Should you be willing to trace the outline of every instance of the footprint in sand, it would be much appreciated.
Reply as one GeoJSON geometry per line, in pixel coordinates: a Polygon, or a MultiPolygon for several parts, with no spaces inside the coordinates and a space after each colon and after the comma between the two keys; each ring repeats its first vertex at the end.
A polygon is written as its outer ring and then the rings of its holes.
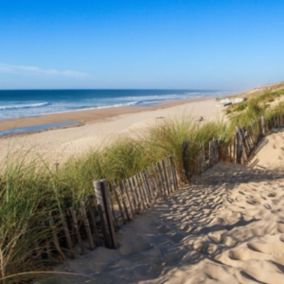
{"type": "Polygon", "coordinates": [[[263,204],[264,207],[269,210],[271,209],[271,205],[270,205],[267,203],[263,204]]]}
{"type": "Polygon", "coordinates": [[[250,258],[250,255],[249,251],[243,248],[240,248],[236,250],[232,250],[228,252],[228,255],[230,259],[236,261],[240,261],[245,260],[250,258]]]}
{"type": "Polygon", "coordinates": [[[278,194],[274,193],[270,193],[266,196],[270,197],[274,197],[278,194]]]}
{"type": "Polygon", "coordinates": [[[251,198],[246,201],[246,202],[251,205],[256,205],[260,203],[261,202],[259,202],[255,199],[253,198],[251,198]]]}
{"type": "Polygon", "coordinates": [[[262,250],[260,245],[255,243],[247,243],[247,247],[252,250],[258,252],[263,252],[263,250],[262,250]]]}

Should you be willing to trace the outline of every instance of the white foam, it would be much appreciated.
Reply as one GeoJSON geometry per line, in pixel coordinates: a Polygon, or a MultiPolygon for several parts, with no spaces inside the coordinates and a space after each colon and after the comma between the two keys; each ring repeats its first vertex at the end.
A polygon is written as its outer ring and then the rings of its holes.
{"type": "Polygon", "coordinates": [[[42,102],[40,103],[23,104],[16,104],[4,105],[0,105],[0,111],[3,110],[7,110],[20,109],[33,108],[44,107],[50,104],[47,102],[42,102]]]}

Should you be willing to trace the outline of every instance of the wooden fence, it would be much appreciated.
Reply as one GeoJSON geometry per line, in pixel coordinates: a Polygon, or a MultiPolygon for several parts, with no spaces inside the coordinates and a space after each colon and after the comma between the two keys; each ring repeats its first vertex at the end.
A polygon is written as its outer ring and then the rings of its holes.
{"type": "Polygon", "coordinates": [[[260,119],[254,122],[249,126],[245,128],[241,128],[237,127],[235,134],[233,138],[227,147],[226,152],[224,159],[236,163],[243,164],[245,165],[249,160],[251,156],[257,147],[259,143],[263,138],[265,136],[274,128],[284,127],[284,114],[279,114],[274,116],[270,118],[272,119],[267,120],[262,116],[260,119]]]}
{"type": "Polygon", "coordinates": [[[110,183],[105,180],[94,181],[94,194],[89,195],[86,199],[82,200],[78,208],[71,207],[63,212],[52,212],[49,225],[53,228],[53,238],[51,246],[55,248],[56,252],[52,251],[64,259],[67,257],[74,257],[75,255],[84,253],[87,248],[91,250],[98,246],[104,245],[109,248],[114,248],[118,246],[115,234],[122,225],[132,220],[136,215],[141,213],[154,204],[158,198],[170,195],[178,189],[178,182],[176,168],[173,157],[168,157],[147,168],[133,176],[123,180],[118,183],[110,183]]]}
{"type": "MultiPolygon", "coordinates": [[[[143,212],[154,204],[158,198],[167,196],[178,190],[179,183],[183,181],[182,177],[178,175],[176,166],[173,157],[168,157],[147,168],[131,177],[115,183],[111,183],[105,180],[94,181],[94,193],[81,201],[79,207],[51,213],[49,225],[52,227],[53,235],[53,240],[46,241],[45,250],[45,254],[58,255],[63,259],[84,253],[87,249],[91,250],[98,246],[104,245],[109,248],[116,248],[118,244],[116,236],[116,232],[120,229],[122,225],[134,219],[135,216],[143,212]]],[[[225,143],[215,138],[206,145],[201,145],[199,153],[193,161],[190,156],[190,141],[185,141],[183,145],[183,173],[179,173],[188,181],[191,179],[192,175],[200,174],[217,163],[221,160],[244,164],[247,163],[250,157],[256,148],[259,142],[273,127],[284,127],[284,115],[276,115],[267,122],[263,117],[246,128],[237,128],[234,137],[229,143],[225,143]]]]}

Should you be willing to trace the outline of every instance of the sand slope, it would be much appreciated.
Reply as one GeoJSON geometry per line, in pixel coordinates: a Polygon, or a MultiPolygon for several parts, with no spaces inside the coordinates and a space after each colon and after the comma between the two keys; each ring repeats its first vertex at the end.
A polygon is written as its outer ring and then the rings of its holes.
{"type": "Polygon", "coordinates": [[[162,200],[146,213],[124,227],[119,233],[120,247],[117,251],[100,248],[75,260],[70,261],[56,269],[84,274],[89,277],[57,277],[45,281],[45,283],[231,283],[284,283],[284,163],[280,163],[284,157],[283,145],[284,139],[284,131],[270,136],[265,144],[256,156],[261,166],[247,168],[236,165],[220,164],[209,170],[200,178],[196,179],[190,187],[177,192],[166,200],[162,200]],[[266,169],[275,159],[277,163],[273,170],[266,169]],[[270,152],[269,159],[265,160],[266,152],[272,147],[275,151],[270,152]],[[275,138],[279,142],[274,144],[275,138]]]}

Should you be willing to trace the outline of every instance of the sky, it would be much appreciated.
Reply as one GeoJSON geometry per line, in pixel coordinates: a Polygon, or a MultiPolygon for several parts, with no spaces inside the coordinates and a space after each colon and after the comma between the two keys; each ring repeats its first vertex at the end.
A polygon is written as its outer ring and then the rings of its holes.
{"type": "Polygon", "coordinates": [[[241,90],[265,84],[284,80],[284,0],[278,0],[91,0],[0,0],[0,89],[111,88],[148,88],[241,90]]]}

